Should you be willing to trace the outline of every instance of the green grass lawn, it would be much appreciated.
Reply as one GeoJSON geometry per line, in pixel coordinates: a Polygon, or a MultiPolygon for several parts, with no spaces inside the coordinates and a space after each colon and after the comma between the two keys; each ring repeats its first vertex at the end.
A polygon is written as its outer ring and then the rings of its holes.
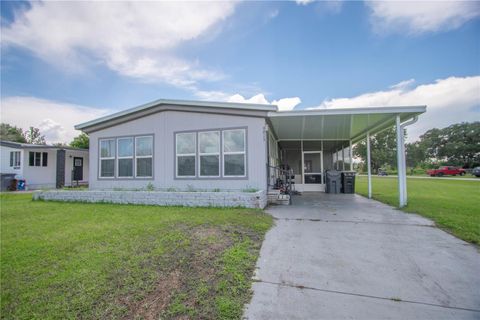
{"type": "MultiPolygon", "coordinates": [[[[474,181],[443,180],[432,178],[430,179],[407,179],[408,197],[408,204],[403,210],[407,212],[417,213],[433,220],[440,227],[462,239],[476,244],[480,244],[480,182],[474,181]]],[[[372,177],[372,188],[373,198],[385,203],[398,207],[398,187],[396,178],[380,177],[372,177]]],[[[367,177],[357,177],[356,192],[364,196],[368,196],[367,183],[367,177]]]]}
{"type": "Polygon", "coordinates": [[[11,195],[1,194],[1,317],[7,319],[116,319],[120,318],[137,319],[182,318],[237,319],[241,317],[243,305],[250,300],[251,293],[251,279],[264,235],[272,224],[272,218],[259,210],[239,209],[164,207],[31,201],[31,194],[11,195]]]}

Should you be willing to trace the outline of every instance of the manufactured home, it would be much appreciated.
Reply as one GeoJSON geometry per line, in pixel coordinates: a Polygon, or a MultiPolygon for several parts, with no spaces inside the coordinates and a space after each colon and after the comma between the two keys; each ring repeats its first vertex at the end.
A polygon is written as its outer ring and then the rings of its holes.
{"type": "MultiPolygon", "coordinates": [[[[426,111],[426,106],[350,108],[280,111],[273,105],[170,100],[158,100],[150,103],[77,125],[75,128],[90,135],[90,153],[89,186],[90,190],[139,189],[145,188],[185,190],[191,189],[212,190],[270,190],[278,181],[277,169],[291,172],[295,189],[299,191],[325,191],[325,171],[332,169],[352,169],[352,145],[396,124],[398,133],[402,132],[405,126],[415,121],[418,116],[426,111]]],[[[399,186],[402,196],[401,201],[406,202],[406,185],[403,179],[405,164],[403,135],[399,134],[397,143],[399,167],[399,186]]]]}
{"type": "Polygon", "coordinates": [[[1,171],[1,175],[15,175],[19,179],[24,179],[26,182],[26,188],[30,190],[39,189],[51,189],[80,184],[84,185],[88,183],[89,161],[89,151],[85,149],[81,149],[61,146],[42,145],[38,145],[5,141],[0,141],[1,171]]]}

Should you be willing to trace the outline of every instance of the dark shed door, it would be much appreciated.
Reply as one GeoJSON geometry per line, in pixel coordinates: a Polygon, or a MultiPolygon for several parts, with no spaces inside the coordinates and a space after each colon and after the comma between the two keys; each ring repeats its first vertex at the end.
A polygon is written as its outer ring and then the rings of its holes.
{"type": "Polygon", "coordinates": [[[82,181],[83,179],[83,158],[79,157],[74,157],[73,162],[74,160],[73,167],[73,180],[76,181],[82,181]]]}

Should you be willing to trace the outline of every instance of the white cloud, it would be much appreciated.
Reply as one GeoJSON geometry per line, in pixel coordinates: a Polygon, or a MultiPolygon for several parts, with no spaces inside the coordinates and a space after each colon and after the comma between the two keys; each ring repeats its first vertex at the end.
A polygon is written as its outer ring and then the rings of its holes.
{"type": "Polygon", "coordinates": [[[1,121],[26,129],[31,126],[38,127],[45,136],[48,143],[63,142],[69,143],[72,139],[81,132],[74,129],[74,125],[103,116],[111,112],[111,110],[100,109],[72,104],[58,102],[32,97],[25,97],[17,96],[5,98],[1,100],[1,121]]]}
{"type": "Polygon", "coordinates": [[[308,109],[329,108],[346,108],[380,106],[396,106],[427,105],[427,112],[419,117],[419,121],[408,130],[409,141],[413,141],[426,131],[434,127],[440,128],[455,123],[466,121],[480,121],[480,76],[473,76],[471,77],[451,77],[437,80],[433,83],[420,85],[414,88],[406,88],[405,83],[412,84],[413,79],[405,81],[393,86],[389,90],[367,93],[349,98],[339,98],[323,101],[318,107],[308,109]]]}
{"type": "Polygon", "coordinates": [[[272,100],[272,104],[277,105],[280,112],[281,111],[290,111],[294,109],[295,107],[301,103],[301,99],[298,97],[293,97],[289,98],[285,98],[273,101],[272,100]]]}
{"type": "Polygon", "coordinates": [[[220,71],[204,69],[198,61],[190,61],[177,56],[177,51],[181,45],[198,38],[213,33],[213,28],[233,14],[236,2],[125,2],[121,1],[91,2],[76,1],[72,2],[32,2],[30,9],[16,13],[15,22],[7,26],[2,26],[2,45],[11,45],[26,48],[44,60],[56,66],[76,71],[81,70],[89,65],[104,64],[119,74],[147,81],[160,81],[177,86],[187,87],[201,80],[218,80],[224,76],[220,71]]]}
{"type": "Polygon", "coordinates": [[[478,1],[397,1],[367,1],[366,3],[371,11],[371,17],[374,29],[379,33],[392,32],[397,32],[415,34],[455,29],[472,19],[480,16],[480,5],[478,1]]]}
{"type": "Polygon", "coordinates": [[[229,97],[228,102],[244,103],[261,104],[270,104],[263,94],[258,94],[248,99],[244,98],[243,96],[239,94],[236,94],[229,97]]]}
{"type": "Polygon", "coordinates": [[[298,97],[284,98],[277,100],[272,101],[271,103],[265,98],[264,94],[258,94],[248,99],[244,98],[241,94],[236,94],[229,97],[227,101],[231,102],[244,103],[264,104],[268,104],[277,105],[279,111],[289,111],[294,109],[297,105],[301,103],[301,99],[298,97]]]}
{"type": "Polygon", "coordinates": [[[307,5],[315,1],[316,0],[295,0],[295,2],[299,5],[307,5]]]}

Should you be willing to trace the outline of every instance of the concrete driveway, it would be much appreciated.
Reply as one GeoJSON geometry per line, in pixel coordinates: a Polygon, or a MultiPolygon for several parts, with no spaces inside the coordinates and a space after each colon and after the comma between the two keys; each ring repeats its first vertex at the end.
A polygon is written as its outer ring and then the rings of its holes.
{"type": "Polygon", "coordinates": [[[254,295],[244,314],[246,319],[480,319],[480,254],[477,248],[434,227],[431,221],[416,215],[403,213],[379,202],[355,195],[314,193],[294,197],[292,206],[269,207],[268,212],[276,218],[276,226],[267,233],[257,265],[256,281],[253,286],[254,295]]]}

